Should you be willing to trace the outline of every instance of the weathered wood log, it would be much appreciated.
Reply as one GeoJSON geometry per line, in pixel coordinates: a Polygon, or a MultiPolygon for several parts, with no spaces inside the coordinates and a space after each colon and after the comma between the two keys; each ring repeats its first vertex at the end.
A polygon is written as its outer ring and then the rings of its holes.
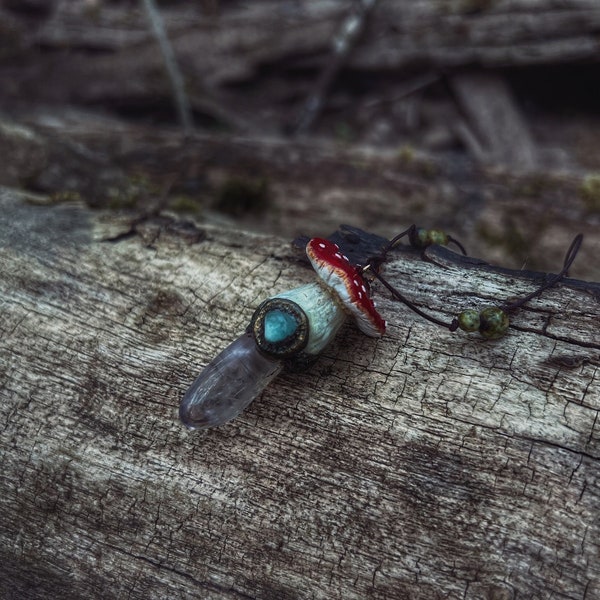
{"type": "MultiPolygon", "coordinates": [[[[292,114],[290,103],[300,102],[317,73],[331,60],[331,49],[340,23],[352,8],[352,3],[322,0],[297,7],[276,0],[250,3],[222,3],[220,15],[208,14],[198,5],[181,4],[161,10],[186,79],[188,92],[194,109],[239,127],[248,127],[257,131],[278,131],[292,114]],[[241,103],[235,86],[244,86],[241,103]]],[[[446,70],[476,65],[488,68],[598,61],[600,9],[596,0],[564,0],[558,3],[535,0],[438,2],[427,0],[400,3],[389,0],[377,4],[364,39],[350,56],[348,66],[355,75],[374,72],[402,74],[424,69],[446,70]]],[[[34,48],[29,54],[19,54],[18,66],[5,58],[0,69],[0,80],[11,84],[3,86],[3,95],[30,101],[76,102],[142,110],[170,101],[170,92],[161,57],[141,11],[128,4],[97,3],[92,10],[88,2],[62,2],[41,27],[16,29],[22,43],[12,43],[5,53],[10,57],[17,48],[34,48]]]]}
{"type": "Polygon", "coordinates": [[[459,103],[471,126],[464,140],[472,155],[482,163],[511,165],[514,169],[530,171],[539,166],[537,152],[527,125],[516,105],[505,81],[499,76],[489,73],[472,72],[456,74],[451,77],[450,81],[459,103]]]}
{"type": "MultiPolygon", "coordinates": [[[[376,290],[378,306],[391,325],[382,340],[366,339],[349,324],[309,372],[282,375],[231,425],[201,434],[186,431],[177,421],[178,400],[204,364],[244,329],[255,306],[269,294],[314,280],[284,240],[213,228],[202,230],[173,221],[139,223],[136,235],[108,242],[123,226],[110,215],[73,206],[27,206],[5,190],[0,197],[0,389],[2,476],[0,480],[0,588],[6,598],[199,598],[591,598],[600,595],[599,534],[600,481],[598,284],[567,280],[517,314],[508,336],[493,343],[435,328],[376,290]]],[[[403,249],[385,268],[386,276],[425,309],[448,316],[465,307],[524,294],[539,285],[541,275],[500,270],[444,251],[430,250],[427,261],[418,253],[403,249]]]]}
{"type": "Polygon", "coordinates": [[[266,191],[253,206],[241,208],[228,225],[291,238],[308,232],[324,235],[346,221],[391,238],[412,223],[445,229],[463,241],[470,253],[511,267],[550,270],[558,267],[571,238],[580,231],[588,238],[572,271],[573,276],[593,280],[600,278],[597,208],[599,193],[593,191],[596,178],[550,171],[521,175],[495,169],[486,169],[406,148],[386,151],[368,146],[345,146],[318,139],[292,141],[278,138],[197,134],[188,139],[173,130],[129,125],[119,121],[67,113],[56,112],[51,123],[35,121],[30,128],[0,126],[0,152],[5,156],[0,183],[42,191],[56,198],[77,194],[93,207],[130,207],[145,215],[157,206],[211,222],[228,218],[219,212],[224,189],[231,183],[243,197],[260,183],[266,191]],[[586,184],[591,183],[590,199],[581,193],[586,184]]]}

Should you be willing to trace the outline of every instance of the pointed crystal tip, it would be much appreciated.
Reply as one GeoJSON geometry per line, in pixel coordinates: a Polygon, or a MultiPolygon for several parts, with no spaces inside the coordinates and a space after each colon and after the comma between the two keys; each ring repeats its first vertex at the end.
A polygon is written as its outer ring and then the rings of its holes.
{"type": "Polygon", "coordinates": [[[184,425],[190,429],[202,429],[221,425],[233,419],[247,407],[264,389],[283,367],[283,362],[261,354],[257,347],[252,334],[246,333],[231,344],[208,364],[183,397],[180,407],[179,416],[184,425]]]}

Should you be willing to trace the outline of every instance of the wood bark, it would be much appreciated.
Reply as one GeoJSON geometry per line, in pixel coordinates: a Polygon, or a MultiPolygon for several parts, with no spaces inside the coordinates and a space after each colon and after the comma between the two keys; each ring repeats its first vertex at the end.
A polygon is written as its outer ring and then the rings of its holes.
{"type": "MultiPolygon", "coordinates": [[[[107,241],[129,226],[109,214],[73,206],[31,206],[4,189],[0,197],[0,391],[2,472],[0,496],[0,589],[6,598],[523,598],[594,598],[600,594],[599,538],[600,478],[600,436],[597,422],[600,406],[599,285],[569,279],[515,315],[509,335],[496,343],[435,328],[376,290],[379,308],[390,324],[385,338],[366,339],[349,323],[309,372],[281,375],[233,424],[203,433],[187,432],[177,421],[179,398],[204,365],[243,330],[257,304],[270,294],[315,280],[284,239],[164,220],[139,223],[135,234],[107,241]]],[[[383,272],[421,307],[446,318],[466,307],[522,295],[540,285],[541,275],[502,270],[434,248],[425,255],[407,249],[397,253],[383,272]]]]}

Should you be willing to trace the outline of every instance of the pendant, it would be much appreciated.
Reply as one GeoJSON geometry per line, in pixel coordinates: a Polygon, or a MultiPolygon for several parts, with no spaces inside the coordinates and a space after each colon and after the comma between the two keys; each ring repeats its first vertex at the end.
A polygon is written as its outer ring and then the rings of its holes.
{"type": "Polygon", "coordinates": [[[565,278],[582,244],[583,235],[579,234],[574,238],[565,256],[562,269],[525,297],[506,303],[487,307],[481,310],[466,309],[448,322],[433,316],[419,308],[386,280],[379,271],[401,239],[406,237],[414,248],[421,249],[433,244],[454,244],[466,256],[466,251],[460,242],[439,230],[418,228],[413,225],[383,246],[379,245],[379,252],[369,257],[365,250],[383,239],[347,226],[340,228],[341,238],[354,239],[353,261],[363,263],[361,267],[353,265],[334,242],[320,238],[311,238],[305,246],[306,254],[318,277],[317,282],[283,292],[264,301],[255,311],[245,333],[226,348],[209,363],[183,397],[179,413],[182,421],[189,429],[202,429],[221,425],[235,418],[258,396],[283,368],[298,370],[309,366],[334,338],[349,315],[362,332],[371,337],[380,337],[385,333],[386,323],[376,310],[365,273],[379,281],[394,297],[423,318],[453,332],[459,329],[468,332],[479,332],[486,340],[497,340],[505,335],[510,325],[509,315],[565,278]]]}
{"type": "Polygon", "coordinates": [[[264,301],[255,311],[245,333],[226,348],[208,364],[184,396],[179,411],[181,420],[189,429],[202,429],[222,425],[238,416],[266,387],[284,367],[297,368],[308,365],[317,358],[318,354],[333,340],[348,316],[353,318],[361,331],[370,337],[380,337],[385,333],[386,324],[377,311],[370,295],[368,284],[359,268],[351,264],[335,243],[321,238],[312,238],[306,246],[306,254],[319,278],[317,282],[286,291],[264,301]]]}

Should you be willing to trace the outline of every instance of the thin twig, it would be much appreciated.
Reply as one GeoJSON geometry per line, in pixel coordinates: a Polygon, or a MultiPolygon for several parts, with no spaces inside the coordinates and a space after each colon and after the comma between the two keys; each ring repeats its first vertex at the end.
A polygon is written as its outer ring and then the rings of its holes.
{"type": "Polygon", "coordinates": [[[163,20],[158,10],[155,0],[142,0],[155,37],[158,41],[170,82],[174,99],[180,122],[185,134],[188,135],[193,131],[193,124],[192,115],[189,102],[185,91],[183,77],[176,60],[172,46],[166,33],[163,20]]]}
{"type": "Polygon", "coordinates": [[[330,60],[323,69],[304,105],[297,121],[292,132],[297,135],[308,131],[321,112],[327,95],[332,84],[363,31],[368,16],[376,4],[378,0],[361,0],[358,10],[349,16],[344,22],[340,31],[333,44],[333,54],[330,60]]]}
{"type": "Polygon", "coordinates": [[[417,76],[399,85],[395,92],[389,96],[371,99],[363,104],[363,108],[372,108],[387,104],[393,104],[426,88],[437,82],[441,79],[440,74],[433,72],[429,72],[422,75],[417,76]]]}

